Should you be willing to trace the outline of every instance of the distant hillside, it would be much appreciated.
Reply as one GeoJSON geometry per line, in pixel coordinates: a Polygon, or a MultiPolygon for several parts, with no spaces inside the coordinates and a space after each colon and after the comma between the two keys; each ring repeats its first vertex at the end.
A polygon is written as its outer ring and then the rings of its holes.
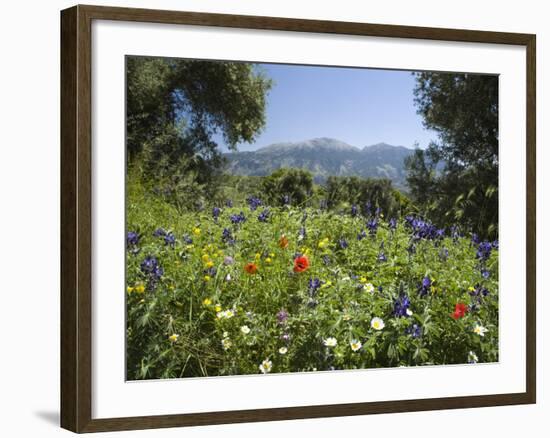
{"type": "Polygon", "coordinates": [[[394,146],[384,143],[367,146],[361,149],[332,138],[318,138],[302,142],[292,143],[279,143],[264,147],[252,152],[238,152],[224,154],[228,161],[226,172],[237,175],[244,175],[265,176],[282,167],[295,167],[307,169],[313,173],[317,182],[321,182],[329,176],[353,176],[383,178],[390,178],[396,186],[403,187],[405,183],[404,159],[413,153],[413,150],[402,146],[394,146]]]}

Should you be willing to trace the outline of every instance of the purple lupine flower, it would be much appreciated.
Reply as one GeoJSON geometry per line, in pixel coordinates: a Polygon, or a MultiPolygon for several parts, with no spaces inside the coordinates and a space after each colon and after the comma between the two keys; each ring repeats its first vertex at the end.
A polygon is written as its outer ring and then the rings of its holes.
{"type": "Polygon", "coordinates": [[[286,310],[282,309],[276,314],[276,315],[278,323],[283,326],[286,322],[289,316],[288,312],[286,310]]]}
{"type": "Polygon", "coordinates": [[[251,196],[246,199],[246,200],[248,204],[251,211],[255,211],[258,207],[262,205],[262,201],[259,198],[251,196]]]}
{"type": "Polygon", "coordinates": [[[146,274],[150,274],[151,273],[155,270],[158,265],[158,260],[153,256],[146,256],[144,260],[142,262],[140,266],[142,272],[146,274]]]}
{"type": "Polygon", "coordinates": [[[329,256],[327,255],[323,255],[322,258],[323,263],[326,267],[327,266],[331,264],[331,260],[329,256]]]}
{"type": "Polygon", "coordinates": [[[290,205],[291,201],[291,199],[289,195],[287,194],[286,193],[283,197],[283,205],[290,205]]]}
{"type": "Polygon", "coordinates": [[[183,240],[186,244],[191,245],[193,243],[193,239],[188,235],[183,235],[183,240]]]}
{"type": "Polygon", "coordinates": [[[153,256],[146,256],[142,262],[140,266],[141,271],[147,278],[147,288],[150,290],[154,290],[156,287],[158,281],[164,273],[163,269],[158,262],[158,260],[153,256]]]}
{"type": "Polygon", "coordinates": [[[479,237],[478,234],[474,233],[473,232],[471,239],[472,243],[476,245],[479,245],[480,241],[481,242],[479,237]]]}
{"type": "Polygon", "coordinates": [[[340,249],[344,250],[344,249],[348,248],[349,245],[346,239],[342,238],[338,240],[338,244],[340,248],[340,249]]]}
{"type": "Polygon", "coordinates": [[[168,232],[164,237],[165,244],[168,246],[173,247],[175,246],[176,240],[176,239],[173,233],[172,232],[168,232]]]}
{"type": "Polygon", "coordinates": [[[315,296],[318,290],[324,283],[324,282],[317,278],[310,278],[308,282],[308,292],[311,297],[315,296]]]}
{"type": "Polygon", "coordinates": [[[418,288],[418,292],[421,297],[427,295],[432,284],[431,280],[429,277],[425,276],[422,280],[420,287],[418,288]]]}
{"type": "Polygon", "coordinates": [[[381,213],[381,208],[379,207],[377,207],[375,211],[375,217],[379,217],[381,213]]]}
{"type": "Polygon", "coordinates": [[[407,317],[409,316],[408,311],[411,303],[409,297],[406,295],[400,295],[394,302],[393,314],[397,317],[407,317]]]}
{"type": "Polygon", "coordinates": [[[127,239],[126,239],[128,248],[129,247],[136,246],[140,243],[139,242],[140,237],[138,233],[133,231],[129,231],[128,233],[127,231],[127,239]]]}
{"type": "Polygon", "coordinates": [[[390,230],[395,230],[397,226],[397,219],[395,218],[391,218],[388,223],[390,230]]]}
{"type": "Polygon", "coordinates": [[[414,323],[405,330],[406,334],[407,334],[414,338],[419,338],[422,334],[422,329],[418,324],[414,323]]]}
{"type": "Polygon", "coordinates": [[[230,221],[234,224],[244,223],[246,221],[246,217],[245,217],[243,212],[242,211],[238,214],[236,214],[230,215],[230,221]]]}
{"type": "Polygon", "coordinates": [[[283,333],[280,337],[280,339],[288,343],[288,341],[289,343],[291,338],[290,334],[286,333],[283,333]]]}
{"type": "Polygon", "coordinates": [[[231,199],[227,199],[225,202],[226,207],[230,208],[233,207],[233,201],[231,199]]]}
{"type": "Polygon", "coordinates": [[[235,239],[232,234],[232,233],[228,228],[224,228],[222,232],[222,238],[221,236],[222,241],[226,243],[228,245],[234,245],[235,243],[235,239]]]}
{"type": "Polygon", "coordinates": [[[439,229],[433,224],[423,219],[414,217],[409,215],[405,217],[405,222],[412,230],[412,240],[418,240],[422,239],[431,240],[440,239],[444,237],[445,229],[439,229]]]}
{"type": "Polygon", "coordinates": [[[478,284],[477,283],[473,291],[469,291],[469,295],[473,297],[485,297],[489,294],[489,290],[486,288],[478,284]]]}
{"type": "Polygon", "coordinates": [[[382,251],[378,254],[377,259],[380,262],[385,262],[387,261],[387,257],[385,255],[383,251],[382,251]]]}
{"type": "Polygon", "coordinates": [[[378,227],[378,221],[376,218],[370,219],[372,220],[367,221],[366,225],[367,229],[368,227],[369,233],[371,236],[377,235],[376,234],[378,227]]]}
{"type": "Polygon", "coordinates": [[[166,231],[162,228],[158,228],[153,232],[153,236],[156,237],[164,237],[166,235],[166,231]]]}
{"type": "Polygon", "coordinates": [[[213,207],[212,212],[213,219],[217,221],[220,215],[221,211],[222,210],[218,207],[213,207]]]}
{"type": "Polygon", "coordinates": [[[263,222],[267,222],[269,218],[269,213],[270,215],[269,209],[265,208],[260,214],[258,217],[258,221],[263,222]]]}
{"type": "Polygon", "coordinates": [[[357,240],[359,240],[359,241],[365,238],[366,236],[367,238],[367,234],[365,230],[362,230],[357,236],[357,240]]]}
{"type": "Polygon", "coordinates": [[[480,259],[483,262],[489,259],[489,258],[491,254],[492,246],[490,242],[484,241],[478,245],[478,246],[476,254],[476,258],[480,259]]]}
{"type": "Polygon", "coordinates": [[[353,204],[351,207],[351,216],[356,217],[358,213],[358,209],[357,205],[353,204]]]}
{"type": "Polygon", "coordinates": [[[481,270],[480,272],[483,278],[488,279],[490,276],[490,272],[489,270],[485,268],[481,268],[481,270]]]}

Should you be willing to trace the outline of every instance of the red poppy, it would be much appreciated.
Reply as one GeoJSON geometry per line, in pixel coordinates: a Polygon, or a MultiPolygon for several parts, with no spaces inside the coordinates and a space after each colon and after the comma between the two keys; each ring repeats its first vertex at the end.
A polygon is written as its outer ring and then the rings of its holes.
{"type": "Polygon", "coordinates": [[[467,305],[463,303],[458,303],[456,304],[455,305],[455,309],[451,316],[452,316],[453,319],[457,320],[465,316],[467,312],[467,305]]]}
{"type": "Polygon", "coordinates": [[[289,243],[288,238],[284,235],[283,234],[280,238],[278,243],[280,248],[285,249],[287,248],[289,243]]]}
{"type": "Polygon", "coordinates": [[[306,271],[309,267],[309,261],[307,257],[305,256],[299,256],[294,259],[294,272],[302,272],[306,271]]]}
{"type": "Polygon", "coordinates": [[[257,272],[258,268],[256,264],[252,263],[248,263],[244,266],[244,270],[249,274],[254,274],[257,272]]]}

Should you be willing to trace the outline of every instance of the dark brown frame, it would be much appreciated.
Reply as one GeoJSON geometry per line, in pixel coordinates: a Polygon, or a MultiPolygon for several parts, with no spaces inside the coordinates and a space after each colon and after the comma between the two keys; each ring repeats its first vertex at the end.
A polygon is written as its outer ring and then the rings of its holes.
{"type": "Polygon", "coordinates": [[[535,69],[536,35],[526,34],[325,21],[267,17],[104,7],[78,5],[61,12],[61,426],[75,432],[90,432],[265,421],[448,409],[536,403],[536,397],[536,204],[536,150],[535,146],[536,76],[535,69]],[[118,418],[92,419],[92,334],[91,249],[92,245],[91,192],[92,163],[91,146],[91,20],[113,20],[305,32],[500,44],[526,46],[527,169],[526,300],[527,309],[526,332],[526,392],[504,394],[312,406],[118,418]]]}

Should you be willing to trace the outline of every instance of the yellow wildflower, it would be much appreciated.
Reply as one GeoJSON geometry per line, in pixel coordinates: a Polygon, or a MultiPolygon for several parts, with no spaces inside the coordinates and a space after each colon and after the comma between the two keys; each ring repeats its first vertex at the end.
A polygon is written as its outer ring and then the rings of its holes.
{"type": "Polygon", "coordinates": [[[214,262],[210,261],[206,262],[205,266],[208,268],[210,268],[214,266],[214,262]]]}
{"type": "Polygon", "coordinates": [[[271,263],[272,261],[273,260],[269,257],[268,256],[265,260],[266,263],[271,263]]]}
{"type": "Polygon", "coordinates": [[[261,258],[261,254],[260,253],[256,253],[255,255],[255,259],[258,260],[261,258]]]}
{"type": "Polygon", "coordinates": [[[197,236],[200,236],[201,233],[201,229],[197,227],[196,226],[193,230],[193,234],[197,236]]]}
{"type": "Polygon", "coordinates": [[[139,284],[135,286],[134,290],[138,293],[140,293],[140,294],[145,292],[145,286],[143,284],[139,284]]]}
{"type": "Polygon", "coordinates": [[[203,254],[203,256],[201,258],[204,263],[207,263],[209,260],[209,255],[207,254],[203,254]]]}
{"type": "Polygon", "coordinates": [[[127,289],[126,289],[128,294],[130,294],[134,289],[133,287],[129,286],[128,285],[127,289]]]}
{"type": "Polygon", "coordinates": [[[210,306],[212,304],[212,300],[209,298],[205,298],[203,301],[203,305],[208,306],[210,306]]]}
{"type": "Polygon", "coordinates": [[[209,275],[205,275],[204,277],[204,281],[208,282],[209,280],[210,282],[211,278],[209,275]]]}
{"type": "Polygon", "coordinates": [[[327,238],[323,238],[318,244],[318,248],[322,249],[329,245],[329,239],[327,238]]]}
{"type": "Polygon", "coordinates": [[[220,304],[217,304],[215,307],[215,311],[218,312],[222,310],[222,308],[220,304]]]}
{"type": "Polygon", "coordinates": [[[169,340],[173,343],[174,343],[178,340],[179,336],[178,334],[173,334],[169,336],[169,340]]]}

